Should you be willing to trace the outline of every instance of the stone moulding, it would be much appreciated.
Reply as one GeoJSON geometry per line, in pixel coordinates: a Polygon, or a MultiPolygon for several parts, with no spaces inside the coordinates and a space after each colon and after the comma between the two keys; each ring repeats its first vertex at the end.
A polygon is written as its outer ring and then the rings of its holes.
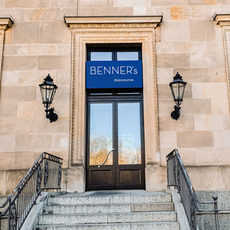
{"type": "Polygon", "coordinates": [[[230,14],[215,14],[213,18],[217,25],[220,25],[222,28],[223,39],[225,54],[225,60],[226,72],[227,80],[226,78],[228,90],[228,96],[229,108],[230,106],[230,14]]]}
{"type": "Polygon", "coordinates": [[[12,27],[13,23],[13,20],[9,17],[0,17],[0,82],[1,84],[2,70],[3,54],[4,46],[5,30],[7,30],[7,29],[12,27]]]}
{"type": "Polygon", "coordinates": [[[122,25],[129,24],[139,24],[137,25],[143,24],[151,26],[151,25],[155,27],[159,26],[163,19],[163,16],[160,15],[156,16],[136,16],[107,17],[83,17],[69,16],[65,16],[64,19],[65,23],[70,27],[75,25],[86,24],[91,25],[89,26],[95,25],[99,28],[101,24],[107,24],[105,25],[112,24],[118,24],[122,26],[122,25]]]}
{"type": "Polygon", "coordinates": [[[225,26],[225,25],[229,26],[230,24],[230,14],[215,14],[213,18],[214,22],[215,20],[217,25],[225,26]]]}
{"type": "Polygon", "coordinates": [[[14,23],[12,18],[8,17],[0,17],[0,27],[5,30],[12,27],[13,23],[14,23]]]}
{"type": "Polygon", "coordinates": [[[143,93],[144,107],[145,139],[145,164],[158,164],[157,155],[159,147],[158,132],[157,78],[156,77],[156,50],[155,46],[156,38],[156,27],[159,26],[162,21],[162,16],[114,17],[85,17],[65,16],[64,20],[66,24],[70,29],[72,34],[72,68],[71,91],[71,128],[70,133],[71,137],[70,146],[70,162],[69,166],[80,165],[84,166],[85,162],[86,142],[86,101],[85,78],[86,45],[94,43],[122,43],[142,43],[143,61],[143,93]]]}

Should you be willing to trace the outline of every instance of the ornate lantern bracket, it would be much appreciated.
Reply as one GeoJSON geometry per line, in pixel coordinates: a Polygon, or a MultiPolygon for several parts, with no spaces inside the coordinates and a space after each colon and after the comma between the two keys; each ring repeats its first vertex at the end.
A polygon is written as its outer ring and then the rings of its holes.
{"type": "Polygon", "coordinates": [[[187,83],[188,82],[184,82],[181,75],[177,72],[177,73],[174,77],[172,83],[171,81],[169,85],[173,96],[174,101],[176,105],[174,106],[174,110],[171,114],[172,119],[173,119],[177,120],[180,116],[180,109],[181,109],[180,105],[182,104],[185,90],[185,87],[187,83]]]}
{"type": "Polygon", "coordinates": [[[43,83],[39,84],[40,89],[41,93],[42,101],[45,107],[46,117],[46,118],[50,120],[50,123],[54,122],[58,119],[58,115],[55,113],[54,112],[54,108],[49,108],[52,103],[53,100],[56,92],[56,89],[59,87],[53,83],[53,79],[51,78],[49,74],[48,75],[44,80],[43,83]]]}

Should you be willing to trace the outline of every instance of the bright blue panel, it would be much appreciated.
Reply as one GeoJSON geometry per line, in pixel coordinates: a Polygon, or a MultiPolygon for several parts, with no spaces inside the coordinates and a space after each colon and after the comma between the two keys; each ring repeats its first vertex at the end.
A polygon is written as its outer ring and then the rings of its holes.
{"type": "Polygon", "coordinates": [[[112,88],[143,88],[142,77],[142,61],[137,61],[86,61],[86,88],[89,89],[112,88]]]}

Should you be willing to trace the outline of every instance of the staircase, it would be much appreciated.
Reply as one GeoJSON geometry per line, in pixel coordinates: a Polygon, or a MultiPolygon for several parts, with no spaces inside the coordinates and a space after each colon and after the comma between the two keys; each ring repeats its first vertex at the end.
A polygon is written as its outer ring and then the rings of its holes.
{"type": "Polygon", "coordinates": [[[171,194],[163,192],[148,192],[134,190],[136,191],[108,191],[88,192],[81,194],[69,194],[52,196],[48,198],[47,205],[44,207],[42,215],[39,216],[38,224],[33,230],[117,230],[178,230],[180,229],[172,201],[171,194]]]}

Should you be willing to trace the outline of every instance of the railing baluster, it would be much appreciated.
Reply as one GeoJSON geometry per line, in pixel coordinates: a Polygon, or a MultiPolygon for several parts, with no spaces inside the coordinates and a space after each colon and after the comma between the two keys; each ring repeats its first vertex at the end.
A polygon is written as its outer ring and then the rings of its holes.
{"type": "Polygon", "coordinates": [[[218,209],[218,205],[217,200],[218,202],[218,196],[217,195],[213,195],[212,197],[214,201],[214,205],[215,217],[215,226],[216,230],[219,230],[219,222],[218,209]]]}

